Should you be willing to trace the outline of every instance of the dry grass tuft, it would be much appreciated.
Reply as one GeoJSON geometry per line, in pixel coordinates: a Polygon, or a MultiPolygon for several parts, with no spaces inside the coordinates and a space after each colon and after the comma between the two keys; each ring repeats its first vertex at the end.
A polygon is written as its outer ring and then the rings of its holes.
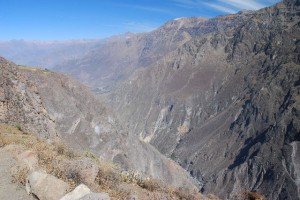
{"type": "Polygon", "coordinates": [[[98,160],[98,156],[93,153],[88,151],[84,151],[82,154],[82,156],[93,159],[94,160],[98,160]]]}
{"type": "Polygon", "coordinates": [[[220,200],[218,197],[212,194],[208,194],[207,196],[206,194],[206,198],[209,200],[220,200]]]}
{"type": "Polygon", "coordinates": [[[234,195],[233,199],[242,200],[267,200],[264,196],[256,192],[252,191],[253,192],[245,191],[244,192],[240,192],[234,195]]]}
{"type": "Polygon", "coordinates": [[[157,191],[162,191],[166,190],[162,182],[158,180],[154,179],[148,179],[141,181],[137,184],[141,187],[147,190],[152,192],[157,191]]]}
{"type": "Polygon", "coordinates": [[[106,169],[100,168],[96,177],[96,178],[95,182],[99,185],[105,188],[114,188],[120,184],[121,182],[121,178],[120,174],[116,171],[112,169],[106,169]]]}
{"type": "Polygon", "coordinates": [[[256,192],[242,192],[240,196],[242,200],[267,200],[265,197],[260,194],[256,192]]]}
{"type": "Polygon", "coordinates": [[[11,174],[13,179],[11,180],[15,183],[20,183],[20,184],[25,186],[26,182],[26,179],[29,172],[29,168],[25,166],[19,165],[15,166],[11,169],[11,174]]]}
{"type": "Polygon", "coordinates": [[[173,194],[181,200],[200,200],[207,199],[209,198],[204,198],[201,194],[195,191],[186,189],[187,188],[171,188],[173,187],[169,188],[169,192],[173,194]]]}

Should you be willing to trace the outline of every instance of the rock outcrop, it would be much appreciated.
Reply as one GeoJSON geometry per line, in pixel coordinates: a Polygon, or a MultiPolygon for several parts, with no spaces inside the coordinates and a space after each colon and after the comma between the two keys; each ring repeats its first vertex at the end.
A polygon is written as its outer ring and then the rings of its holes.
{"type": "Polygon", "coordinates": [[[21,123],[23,128],[31,130],[36,133],[39,133],[40,137],[47,139],[57,137],[57,132],[55,129],[55,124],[54,120],[50,117],[48,113],[45,109],[37,88],[35,84],[32,84],[28,78],[18,70],[16,65],[0,57],[0,121],[3,123],[11,123],[20,127],[21,129],[21,123]]]}
{"type": "Polygon", "coordinates": [[[39,199],[50,200],[57,200],[61,198],[66,194],[68,189],[69,189],[69,185],[63,181],[51,175],[44,173],[45,172],[33,171],[28,177],[26,183],[26,190],[28,194],[31,194],[35,196],[39,199]]]}

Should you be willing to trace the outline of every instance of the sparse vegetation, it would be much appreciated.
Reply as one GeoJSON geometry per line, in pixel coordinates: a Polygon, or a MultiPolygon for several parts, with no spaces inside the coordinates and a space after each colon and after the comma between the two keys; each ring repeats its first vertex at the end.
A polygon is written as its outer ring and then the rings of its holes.
{"type": "Polygon", "coordinates": [[[247,191],[240,193],[238,196],[239,199],[244,200],[268,200],[265,197],[260,194],[256,192],[250,192],[247,191]]]}
{"type": "Polygon", "coordinates": [[[29,171],[28,167],[24,166],[20,165],[22,166],[17,165],[19,166],[14,166],[11,171],[12,176],[13,180],[13,182],[23,184],[21,185],[25,185],[26,183],[26,178],[29,172],[29,171]]]}
{"type": "Polygon", "coordinates": [[[22,131],[22,128],[20,124],[16,124],[16,128],[20,131],[22,131]]]}
{"type": "Polygon", "coordinates": [[[42,72],[45,73],[54,73],[54,72],[46,68],[45,69],[41,69],[42,72]]]}
{"type": "Polygon", "coordinates": [[[96,155],[93,153],[89,151],[85,151],[81,154],[84,156],[88,158],[90,158],[96,160],[98,159],[97,155],[96,155]]]}
{"type": "MultiPolygon", "coordinates": [[[[70,192],[81,183],[86,184],[95,191],[102,191],[109,193],[112,199],[125,199],[132,193],[130,188],[134,187],[137,190],[143,191],[146,195],[154,192],[166,195],[174,199],[203,199],[203,196],[199,193],[181,188],[176,188],[168,187],[161,182],[150,177],[144,178],[141,173],[130,171],[122,171],[117,165],[99,160],[96,155],[91,152],[76,152],[67,147],[63,142],[57,139],[51,145],[32,134],[24,134],[22,130],[16,126],[14,127],[10,127],[6,125],[0,124],[0,143],[4,145],[15,144],[22,145],[25,149],[29,149],[37,153],[39,166],[47,172],[69,183],[70,185],[70,192]],[[89,158],[95,162],[98,166],[98,171],[93,182],[89,183],[84,182],[84,178],[80,172],[79,168],[75,170],[65,170],[61,163],[64,161],[70,161],[79,160],[83,158],[89,158]],[[129,186],[125,189],[120,186],[125,184],[129,186]]],[[[23,185],[26,183],[26,176],[28,175],[29,169],[23,166],[16,166],[12,169],[13,180],[23,185]]]]}
{"type": "Polygon", "coordinates": [[[35,71],[39,71],[43,73],[55,73],[47,68],[43,68],[45,69],[38,67],[26,66],[22,65],[18,65],[18,68],[24,70],[35,71]]]}

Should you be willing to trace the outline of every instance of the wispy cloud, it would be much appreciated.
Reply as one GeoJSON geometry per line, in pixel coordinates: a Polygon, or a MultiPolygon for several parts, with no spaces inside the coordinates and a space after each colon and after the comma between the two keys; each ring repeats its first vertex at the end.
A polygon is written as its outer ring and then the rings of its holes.
{"type": "MultiPolygon", "coordinates": [[[[264,7],[267,6],[263,4],[256,0],[214,0],[210,1],[206,0],[170,0],[175,4],[173,5],[179,6],[184,8],[203,9],[204,6],[212,8],[216,10],[218,10],[225,13],[235,13],[239,11],[240,10],[245,10],[243,9],[250,10],[256,10],[264,7]]],[[[277,0],[267,0],[270,1],[279,1],[277,0]]]]}
{"type": "Polygon", "coordinates": [[[254,0],[242,0],[244,1],[240,0],[219,0],[219,1],[237,8],[239,9],[256,10],[261,8],[266,7],[265,5],[254,0]]]}
{"type": "Polygon", "coordinates": [[[210,7],[223,12],[226,13],[232,14],[237,13],[237,10],[232,9],[227,7],[216,4],[210,3],[203,3],[206,5],[210,7]]]}

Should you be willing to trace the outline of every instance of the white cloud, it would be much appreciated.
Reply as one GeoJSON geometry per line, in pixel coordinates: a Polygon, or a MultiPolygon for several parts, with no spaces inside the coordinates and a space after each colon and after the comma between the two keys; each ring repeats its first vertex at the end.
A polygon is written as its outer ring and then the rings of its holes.
{"type": "Polygon", "coordinates": [[[205,3],[205,5],[206,5],[217,10],[221,11],[225,13],[233,14],[239,12],[235,10],[234,9],[228,8],[227,7],[216,4],[210,3],[205,3]]]}
{"type": "Polygon", "coordinates": [[[216,10],[218,10],[225,13],[230,13],[230,14],[238,12],[235,10],[226,6],[215,3],[212,3],[212,1],[208,2],[204,0],[170,0],[176,3],[175,4],[175,5],[180,7],[192,9],[192,8],[203,9],[204,6],[208,6],[216,10]]]}
{"type": "Polygon", "coordinates": [[[220,0],[218,1],[225,3],[223,4],[227,4],[239,9],[256,10],[267,6],[254,0],[220,0]]]}
{"type": "MultiPolygon", "coordinates": [[[[178,6],[186,8],[198,8],[200,9],[204,7],[202,6],[208,6],[216,10],[218,10],[227,13],[236,13],[237,11],[246,9],[247,10],[256,10],[261,8],[266,7],[266,5],[256,0],[216,0],[212,1],[204,0],[170,0],[175,3],[176,6],[178,6]]],[[[277,2],[280,0],[266,0],[268,1],[277,2]]]]}

